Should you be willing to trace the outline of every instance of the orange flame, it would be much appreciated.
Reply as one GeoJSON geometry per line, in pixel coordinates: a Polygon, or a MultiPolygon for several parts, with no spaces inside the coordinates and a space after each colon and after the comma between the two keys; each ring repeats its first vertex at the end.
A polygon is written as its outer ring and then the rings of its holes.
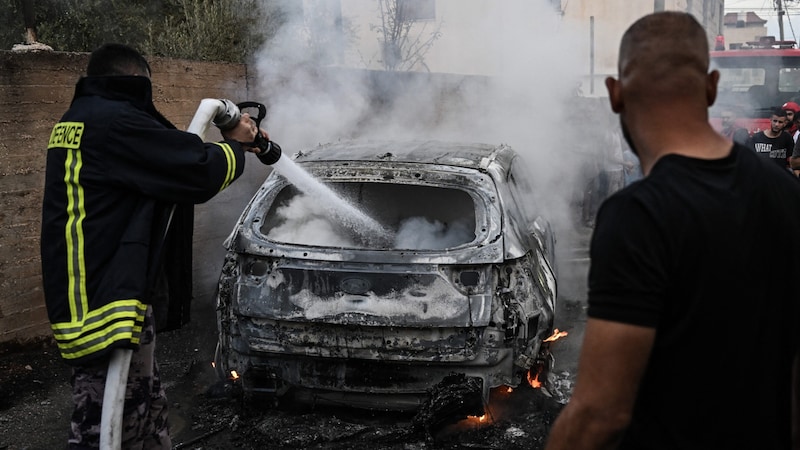
{"type": "Polygon", "coordinates": [[[212,368],[216,368],[216,366],[215,361],[212,361],[211,364],[212,368]]]}
{"type": "Polygon", "coordinates": [[[467,420],[471,422],[475,422],[479,424],[486,423],[489,417],[485,414],[481,416],[467,416],[467,420]]]}
{"type": "Polygon", "coordinates": [[[535,389],[541,388],[542,384],[538,379],[539,375],[538,371],[532,379],[530,370],[527,375],[527,379],[530,385],[535,389]]]}
{"type": "Polygon", "coordinates": [[[239,378],[239,374],[235,370],[231,370],[231,379],[234,380],[238,379],[239,378]]]}
{"type": "Polygon", "coordinates": [[[568,335],[568,332],[564,331],[560,331],[560,330],[556,328],[551,336],[544,340],[543,342],[553,342],[568,335]]]}
{"type": "Polygon", "coordinates": [[[507,386],[506,391],[506,393],[510,393],[513,392],[513,388],[509,386],[507,386]]]}

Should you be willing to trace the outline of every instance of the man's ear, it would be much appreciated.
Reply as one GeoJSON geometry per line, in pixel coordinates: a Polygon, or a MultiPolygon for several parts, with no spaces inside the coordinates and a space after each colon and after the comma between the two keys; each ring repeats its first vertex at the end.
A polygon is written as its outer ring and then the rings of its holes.
{"type": "Polygon", "coordinates": [[[623,102],[621,97],[620,88],[620,82],[612,77],[608,77],[605,79],[605,83],[609,96],[609,100],[612,111],[616,113],[620,113],[623,107],[623,102]]]}
{"type": "Polygon", "coordinates": [[[712,70],[707,76],[706,89],[706,93],[707,103],[709,107],[714,104],[717,96],[718,83],[720,78],[720,74],[718,70],[712,70]]]}

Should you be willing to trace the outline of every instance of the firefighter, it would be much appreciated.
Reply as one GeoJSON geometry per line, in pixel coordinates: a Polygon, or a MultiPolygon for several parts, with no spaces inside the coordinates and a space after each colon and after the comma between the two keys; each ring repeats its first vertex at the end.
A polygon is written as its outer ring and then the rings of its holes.
{"type": "Polygon", "coordinates": [[[205,202],[232,183],[243,173],[246,150],[255,151],[240,142],[252,142],[259,131],[247,113],[233,129],[223,133],[224,141],[206,144],[199,136],[175,129],[153,106],[149,64],[136,50],[121,44],[107,44],[91,53],[86,76],[78,80],[70,108],[53,128],[48,145],[41,234],[41,256],[45,299],[52,330],[63,360],[73,366],[72,384],[74,407],[68,441],[69,448],[96,448],[99,444],[100,415],[110,354],[116,349],[133,349],[121,434],[123,448],[171,448],[167,416],[167,403],[153,354],[155,343],[152,290],[159,272],[165,238],[191,236],[191,229],[181,230],[169,229],[174,204],[188,205],[205,202]]]}

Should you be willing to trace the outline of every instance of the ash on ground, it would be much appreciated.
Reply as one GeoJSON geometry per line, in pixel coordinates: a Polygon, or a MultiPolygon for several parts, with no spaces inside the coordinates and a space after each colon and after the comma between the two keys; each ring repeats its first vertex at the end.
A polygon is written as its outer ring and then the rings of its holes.
{"type": "Polygon", "coordinates": [[[215,398],[206,396],[198,401],[192,419],[191,432],[180,433],[184,438],[173,442],[175,448],[200,449],[257,449],[262,448],[285,449],[352,449],[356,450],[401,449],[543,449],[548,430],[563,405],[540,390],[521,386],[509,392],[502,388],[494,390],[486,414],[481,417],[475,416],[431,430],[416,425],[415,415],[406,413],[372,412],[343,407],[297,407],[293,405],[281,405],[273,406],[272,402],[247,401],[228,396],[215,398]]]}
{"type": "MultiPolygon", "coordinates": [[[[310,407],[264,399],[243,399],[236,391],[219,383],[210,362],[211,349],[203,350],[194,339],[197,330],[185,329],[160,334],[159,358],[163,379],[171,405],[170,416],[174,448],[199,450],[246,449],[347,449],[362,450],[401,449],[543,449],[548,430],[563,405],[552,392],[532,388],[525,382],[510,392],[503,388],[494,389],[485,415],[427,428],[414,425],[415,414],[365,411],[344,407],[310,407]]],[[[44,343],[34,349],[2,355],[0,364],[0,450],[64,448],[71,409],[69,393],[69,367],[61,361],[54,345],[44,343]]],[[[570,375],[554,373],[555,380],[570,375]]],[[[560,380],[566,386],[570,380],[560,380]]]]}

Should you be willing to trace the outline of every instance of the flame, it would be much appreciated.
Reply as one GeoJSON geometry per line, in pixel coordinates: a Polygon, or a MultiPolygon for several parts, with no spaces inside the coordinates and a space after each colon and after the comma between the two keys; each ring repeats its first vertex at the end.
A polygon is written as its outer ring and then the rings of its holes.
{"type": "Polygon", "coordinates": [[[212,361],[211,364],[212,368],[216,368],[216,366],[215,361],[212,361]]]}
{"type": "Polygon", "coordinates": [[[479,424],[486,423],[489,417],[485,414],[481,416],[467,416],[467,420],[471,422],[475,422],[479,424]]]}
{"type": "Polygon", "coordinates": [[[239,374],[235,370],[231,370],[231,379],[234,380],[238,379],[239,378],[239,374]]]}
{"type": "Polygon", "coordinates": [[[506,393],[510,393],[513,392],[513,388],[509,386],[507,386],[506,391],[506,393]]]}
{"type": "Polygon", "coordinates": [[[530,370],[527,375],[527,379],[530,385],[535,389],[541,388],[542,384],[538,379],[539,375],[538,371],[532,379],[530,370]]]}
{"type": "Polygon", "coordinates": [[[543,342],[553,342],[568,335],[568,332],[564,331],[560,331],[557,327],[551,336],[544,340],[543,342]]]}

